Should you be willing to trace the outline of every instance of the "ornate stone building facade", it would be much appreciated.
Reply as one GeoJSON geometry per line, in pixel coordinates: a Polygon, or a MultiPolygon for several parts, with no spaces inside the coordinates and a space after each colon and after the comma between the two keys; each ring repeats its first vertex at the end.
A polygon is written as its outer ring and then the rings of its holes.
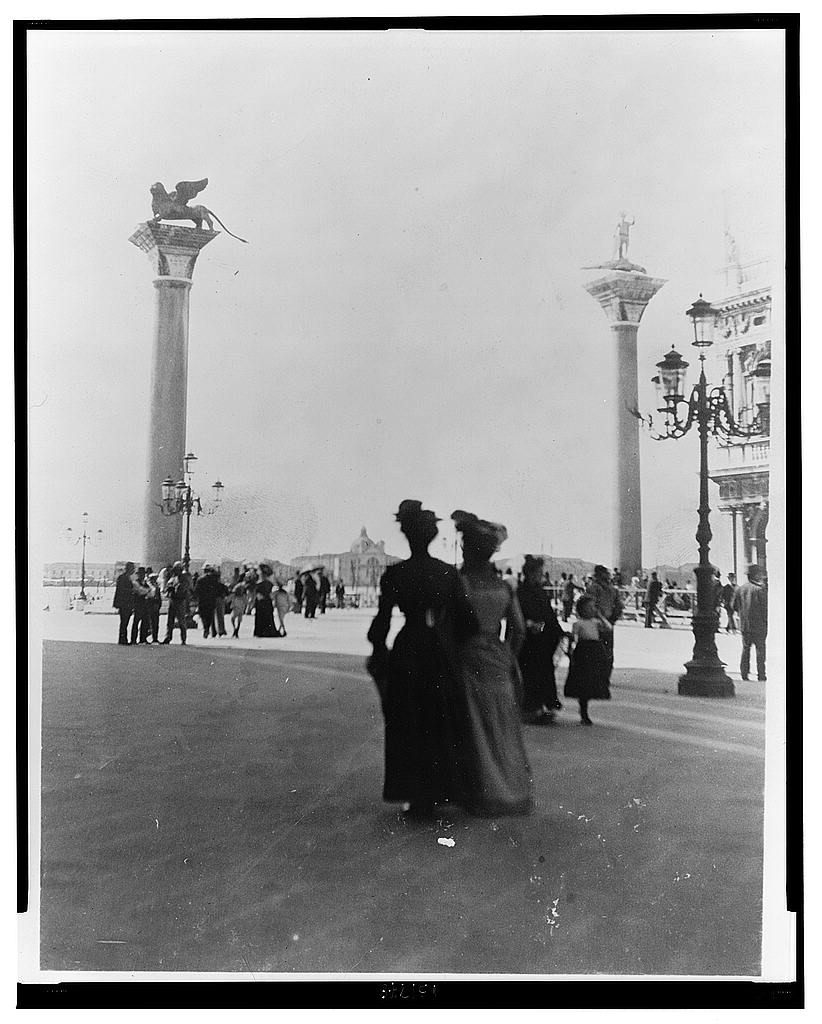
{"type": "Polygon", "coordinates": [[[325,553],[297,556],[292,559],[292,564],[301,571],[321,565],[325,567],[326,573],[334,579],[341,579],[347,589],[377,588],[380,578],[386,567],[403,559],[386,553],[384,541],[375,542],[368,537],[367,530],[364,525],[359,535],[352,543],[348,551],[336,553],[325,553]]]}
{"type": "MultiPolygon", "coordinates": [[[[727,389],[736,420],[749,424],[758,413],[764,427],[762,434],[747,440],[737,440],[714,445],[711,455],[710,477],[719,487],[719,509],[730,517],[734,571],[739,576],[751,562],[767,565],[766,534],[769,513],[770,387],[772,337],[772,290],[770,284],[756,284],[737,262],[733,266],[738,292],[713,304],[718,310],[713,354],[714,368],[712,379],[727,389]]],[[[729,255],[734,253],[733,240],[729,255]]]]}

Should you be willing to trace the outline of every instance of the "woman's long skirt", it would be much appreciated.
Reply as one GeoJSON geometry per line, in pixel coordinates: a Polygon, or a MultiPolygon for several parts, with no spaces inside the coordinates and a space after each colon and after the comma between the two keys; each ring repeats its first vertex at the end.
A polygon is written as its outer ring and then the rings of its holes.
{"type": "Polygon", "coordinates": [[[532,808],[531,775],[522,738],[519,703],[516,692],[517,666],[513,654],[504,643],[489,637],[477,637],[461,647],[463,732],[462,743],[462,760],[465,791],[462,802],[471,813],[488,816],[529,813],[532,808]]]}
{"type": "Polygon", "coordinates": [[[538,711],[544,706],[551,711],[557,706],[558,698],[553,661],[556,645],[544,638],[543,634],[527,637],[519,655],[519,665],[522,673],[523,687],[523,712],[530,713],[538,711]]]}
{"type": "Polygon", "coordinates": [[[607,650],[601,641],[581,639],[576,644],[572,653],[564,689],[565,697],[586,700],[597,699],[606,700],[611,699],[609,686],[610,662],[607,650]]]}
{"type": "Polygon", "coordinates": [[[280,635],[274,622],[273,605],[271,598],[260,598],[255,605],[255,613],[254,636],[261,637],[276,637],[280,635]]]}
{"type": "Polygon", "coordinates": [[[387,682],[383,704],[385,723],[385,776],[383,796],[386,801],[401,801],[416,804],[432,804],[454,799],[459,793],[456,697],[456,682],[445,649],[434,630],[407,624],[399,633],[388,656],[387,682]]]}

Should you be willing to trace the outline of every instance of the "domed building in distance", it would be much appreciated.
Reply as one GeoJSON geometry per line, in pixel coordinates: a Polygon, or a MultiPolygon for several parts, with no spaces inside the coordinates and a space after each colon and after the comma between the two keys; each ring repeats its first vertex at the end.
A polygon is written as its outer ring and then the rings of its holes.
{"type": "Polygon", "coordinates": [[[368,536],[367,528],[363,526],[358,537],[353,541],[348,551],[333,553],[324,553],[300,555],[291,559],[292,565],[301,572],[323,565],[328,576],[334,581],[341,579],[347,590],[361,590],[378,587],[381,576],[387,566],[403,560],[399,557],[388,554],[385,550],[385,543],[381,540],[375,542],[368,536]]]}

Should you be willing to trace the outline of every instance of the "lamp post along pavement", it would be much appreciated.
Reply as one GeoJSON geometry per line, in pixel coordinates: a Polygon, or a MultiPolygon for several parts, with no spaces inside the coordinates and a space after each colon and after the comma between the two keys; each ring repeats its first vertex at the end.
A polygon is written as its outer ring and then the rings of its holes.
{"type": "MultiPolygon", "coordinates": [[[[81,566],[81,585],[80,592],[78,596],[79,600],[84,602],[88,599],[84,589],[85,581],[85,556],[87,544],[92,542],[92,535],[88,531],[88,526],[89,516],[87,512],[82,513],[82,533],[80,537],[75,538],[71,527],[67,527],[66,534],[69,541],[76,544],[82,543],[81,566]]],[[[95,539],[99,541],[102,537],[103,529],[97,529],[95,539]]]]}
{"type": "Polygon", "coordinates": [[[674,348],[657,365],[659,372],[651,381],[656,385],[661,404],[657,411],[665,417],[662,430],[655,430],[652,417],[636,416],[646,423],[655,441],[682,438],[695,425],[698,431],[700,452],[698,525],[695,537],[698,545],[699,561],[695,573],[697,580],[696,608],[692,621],[694,644],[692,659],[685,664],[686,673],[679,678],[678,691],[681,695],[720,697],[734,697],[734,686],[718,655],[715,638],[720,621],[714,593],[714,568],[710,561],[710,544],[711,538],[709,494],[708,438],[712,435],[726,439],[752,437],[762,432],[764,419],[762,413],[765,402],[759,405],[760,411],[750,423],[742,425],[734,419],[726,389],[720,386],[709,386],[705,373],[705,350],[713,344],[713,332],[717,311],[700,296],[686,313],[693,323],[694,335],[693,345],[699,349],[700,376],[688,399],[684,395],[684,385],[688,364],[674,348]]]}

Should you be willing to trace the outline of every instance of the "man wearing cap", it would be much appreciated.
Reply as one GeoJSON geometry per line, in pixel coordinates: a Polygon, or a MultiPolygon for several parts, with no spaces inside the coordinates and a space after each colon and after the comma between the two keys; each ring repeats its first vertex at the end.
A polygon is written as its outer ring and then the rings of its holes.
{"type": "MultiPolygon", "coordinates": [[[[604,618],[613,626],[622,615],[624,608],[623,603],[616,588],[612,584],[610,574],[606,566],[600,565],[595,565],[593,574],[593,578],[586,592],[593,600],[596,613],[604,618]]],[[[613,666],[614,654],[614,636],[613,631],[604,632],[601,641],[606,649],[609,665],[609,681],[613,666]]]]}
{"type": "Polygon", "coordinates": [[[767,594],[761,567],[754,563],[747,569],[748,583],[739,586],[733,599],[733,609],[739,613],[740,630],[742,638],[742,650],[740,666],[741,680],[748,680],[750,667],[750,650],[753,645],[756,649],[757,676],[759,681],[766,681],[767,594]]]}

